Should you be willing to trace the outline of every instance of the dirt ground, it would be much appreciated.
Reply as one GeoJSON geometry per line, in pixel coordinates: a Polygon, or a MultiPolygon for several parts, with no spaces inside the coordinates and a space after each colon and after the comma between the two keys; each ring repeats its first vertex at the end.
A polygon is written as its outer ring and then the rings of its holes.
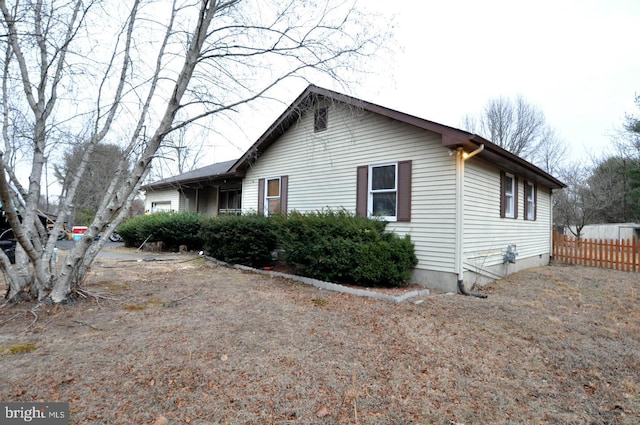
{"type": "Polygon", "coordinates": [[[640,275],[580,267],[551,266],[518,273],[485,289],[488,299],[442,294],[433,294],[396,303],[319,290],[292,281],[226,268],[191,255],[155,254],[155,261],[103,257],[97,260],[84,287],[92,295],[68,306],[40,306],[25,304],[0,308],[0,401],[70,401],[71,424],[557,424],[640,424],[640,275]]]}

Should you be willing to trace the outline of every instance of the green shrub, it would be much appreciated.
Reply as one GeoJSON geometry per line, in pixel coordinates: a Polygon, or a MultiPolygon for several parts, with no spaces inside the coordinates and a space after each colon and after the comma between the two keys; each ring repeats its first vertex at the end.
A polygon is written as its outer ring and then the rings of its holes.
{"type": "Polygon", "coordinates": [[[402,238],[390,233],[385,233],[380,240],[368,244],[358,244],[354,254],[354,260],[355,266],[352,271],[352,276],[355,281],[364,286],[402,286],[409,281],[412,269],[417,265],[417,259],[414,253],[414,247],[408,235],[402,238]]]}
{"type": "Polygon", "coordinates": [[[200,226],[200,215],[193,212],[173,213],[165,212],[157,213],[134,217],[121,224],[118,228],[118,232],[122,237],[125,243],[125,246],[134,247],[140,246],[144,241],[153,242],[162,241],[165,249],[170,250],[175,250],[181,245],[186,245],[189,249],[198,250],[202,248],[202,240],[199,236],[200,226]]]}
{"type": "Polygon", "coordinates": [[[277,240],[274,231],[274,223],[265,217],[254,215],[244,215],[242,216],[225,216],[211,217],[203,219],[200,235],[204,243],[205,250],[212,256],[220,260],[234,264],[241,264],[253,267],[262,267],[272,263],[272,253],[275,249],[277,240]]]}
{"type": "Polygon", "coordinates": [[[278,248],[284,250],[284,261],[301,275],[340,283],[348,283],[366,286],[400,286],[408,282],[412,269],[417,263],[413,245],[408,236],[401,238],[394,234],[385,232],[385,222],[357,217],[345,211],[325,211],[305,214],[293,212],[289,216],[263,217],[258,215],[201,217],[194,213],[159,213],[135,217],[120,225],[118,229],[127,246],[139,246],[145,241],[163,241],[168,249],[184,244],[195,250],[203,247],[213,257],[226,262],[256,267],[262,267],[273,263],[272,252],[278,248]]]}
{"type": "Polygon", "coordinates": [[[158,216],[165,213],[156,213],[158,214],[153,214],[137,216],[127,220],[120,224],[117,229],[118,232],[122,238],[126,247],[135,247],[140,246],[147,236],[153,236],[153,222],[158,219],[158,216]]]}
{"type": "Polygon", "coordinates": [[[402,238],[384,231],[385,222],[357,217],[345,211],[322,211],[324,212],[302,214],[293,212],[289,217],[276,219],[280,244],[285,252],[287,264],[296,268],[297,273],[309,277],[336,282],[349,283],[366,286],[400,286],[407,283],[412,269],[417,263],[413,245],[408,237],[402,238]]]}

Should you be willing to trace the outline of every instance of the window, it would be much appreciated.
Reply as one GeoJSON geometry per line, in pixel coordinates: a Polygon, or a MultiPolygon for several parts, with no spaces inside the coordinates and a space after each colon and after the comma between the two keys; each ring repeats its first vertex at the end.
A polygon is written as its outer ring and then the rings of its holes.
{"type": "Polygon", "coordinates": [[[525,220],[536,220],[536,214],[537,188],[534,183],[525,181],[524,188],[525,186],[525,194],[526,200],[524,206],[524,216],[525,220]]]}
{"type": "Polygon", "coordinates": [[[219,196],[219,203],[218,207],[220,215],[241,215],[241,195],[242,193],[241,188],[230,188],[228,189],[220,189],[219,196]]]}
{"type": "Polygon", "coordinates": [[[270,215],[278,213],[281,211],[280,198],[280,178],[274,178],[272,179],[266,179],[266,195],[265,199],[266,211],[266,215],[270,215]]]}
{"type": "Polygon", "coordinates": [[[169,201],[161,201],[157,202],[152,202],[151,205],[151,213],[162,212],[170,212],[172,211],[171,206],[171,202],[169,201]]]}
{"type": "Polygon", "coordinates": [[[509,173],[501,172],[501,217],[506,218],[517,218],[517,201],[518,193],[517,177],[509,173]]]}
{"type": "Polygon", "coordinates": [[[396,183],[397,179],[396,168],[396,164],[389,164],[391,165],[370,166],[369,173],[370,178],[369,185],[369,196],[370,216],[382,217],[388,220],[395,221],[397,216],[397,188],[396,183]]]}
{"type": "Polygon", "coordinates": [[[283,213],[286,214],[287,210],[288,186],[288,176],[285,176],[265,178],[258,180],[258,214],[263,215],[271,215],[279,213],[283,213]]]}
{"type": "Polygon", "coordinates": [[[327,129],[328,121],[328,107],[322,107],[315,110],[314,117],[314,131],[317,132],[323,131],[327,129]]]}
{"type": "Polygon", "coordinates": [[[411,161],[400,161],[395,163],[361,166],[357,168],[356,199],[356,214],[363,217],[371,217],[376,216],[388,221],[410,221],[411,215],[411,161]]]}
{"type": "Polygon", "coordinates": [[[505,179],[505,186],[504,190],[505,204],[505,217],[514,217],[514,176],[506,174],[505,179]]]}

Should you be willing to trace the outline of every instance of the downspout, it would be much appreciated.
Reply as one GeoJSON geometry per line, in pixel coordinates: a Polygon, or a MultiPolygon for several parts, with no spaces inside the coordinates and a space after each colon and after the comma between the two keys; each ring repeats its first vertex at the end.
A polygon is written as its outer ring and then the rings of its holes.
{"type": "MultiPolygon", "coordinates": [[[[549,260],[549,266],[552,263],[554,255],[554,237],[555,231],[554,224],[553,207],[551,210],[549,228],[550,228],[549,237],[549,245],[550,249],[549,260]]],[[[554,206],[553,193],[553,189],[550,189],[550,205],[554,206]]]]}
{"type": "Polygon", "coordinates": [[[457,202],[456,215],[456,237],[455,260],[455,272],[457,276],[457,284],[459,293],[468,296],[474,296],[480,298],[487,298],[487,295],[468,292],[464,287],[463,245],[464,223],[464,161],[476,155],[484,150],[485,145],[483,143],[475,150],[469,153],[464,152],[462,147],[456,148],[456,198],[457,202]]]}

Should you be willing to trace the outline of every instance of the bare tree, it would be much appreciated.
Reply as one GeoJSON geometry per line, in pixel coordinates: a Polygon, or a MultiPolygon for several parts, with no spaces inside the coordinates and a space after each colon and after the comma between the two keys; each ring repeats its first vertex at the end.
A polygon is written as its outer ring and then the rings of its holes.
{"type": "Polygon", "coordinates": [[[566,183],[567,187],[558,192],[554,192],[553,199],[553,209],[554,225],[558,226],[562,226],[570,231],[575,237],[580,238],[582,230],[585,225],[593,223],[596,217],[596,213],[593,203],[593,197],[589,185],[589,178],[592,170],[578,163],[567,165],[561,172],[561,179],[566,183]]]}
{"type": "MultiPolygon", "coordinates": [[[[633,115],[627,113],[623,126],[612,136],[613,146],[617,148],[617,153],[603,158],[592,159],[593,167],[583,165],[573,164],[562,170],[561,177],[569,187],[554,196],[554,216],[558,222],[567,226],[578,238],[584,225],[598,223],[616,223],[640,220],[640,119],[633,115]]],[[[640,97],[636,96],[636,105],[640,108],[640,97]]]]}
{"type": "Polygon", "coordinates": [[[567,146],[547,123],[544,114],[539,108],[525,100],[522,96],[518,95],[514,100],[503,96],[490,99],[485,106],[483,111],[477,118],[469,115],[463,118],[462,126],[468,131],[476,133],[511,152],[534,163],[544,170],[550,173],[558,170],[560,164],[566,155],[567,146]]]}
{"type": "Polygon", "coordinates": [[[552,175],[558,175],[561,171],[565,161],[568,156],[568,146],[557,134],[555,130],[549,126],[545,126],[542,133],[536,149],[532,152],[529,159],[535,164],[545,171],[552,175]]]}
{"type": "Polygon", "coordinates": [[[156,180],[181,174],[198,168],[200,161],[204,156],[206,147],[208,143],[203,138],[209,134],[198,134],[188,131],[190,128],[186,126],[171,133],[165,140],[157,153],[153,166],[149,173],[148,179],[156,180]]]}
{"type": "Polygon", "coordinates": [[[566,188],[554,195],[554,215],[556,223],[563,225],[579,238],[583,227],[588,224],[603,223],[615,223],[628,222],[640,220],[640,166],[634,161],[624,157],[613,156],[600,160],[593,168],[580,164],[572,164],[561,171],[561,179],[567,184],[566,188]]]}
{"type": "Polygon", "coordinates": [[[124,219],[153,160],[170,133],[217,115],[232,115],[239,106],[268,96],[275,86],[290,78],[311,79],[317,74],[340,80],[342,75],[352,75],[359,62],[376,52],[385,36],[347,0],[324,0],[319,2],[230,0],[168,1],[37,0],[10,4],[8,0],[0,0],[5,58],[3,65],[3,134],[6,150],[0,153],[0,197],[19,248],[15,264],[0,250],[0,263],[10,283],[10,299],[30,288],[31,295],[63,303],[79,286],[106,237],[94,243],[94,236],[103,231],[106,236],[124,219]],[[119,141],[123,153],[85,236],[73,246],[59,268],[52,262],[56,236],[63,225],[60,219],[48,233],[38,218],[35,209],[41,193],[45,160],[56,155],[67,134],[75,134],[74,140],[82,140],[82,155],[72,176],[59,197],[58,217],[72,205],[98,144],[119,141]],[[27,186],[23,186],[10,159],[10,140],[23,133],[29,142],[30,168],[27,186]],[[14,107],[7,104],[16,94],[21,94],[14,107]],[[16,126],[18,114],[26,118],[21,127],[16,126]]]}

